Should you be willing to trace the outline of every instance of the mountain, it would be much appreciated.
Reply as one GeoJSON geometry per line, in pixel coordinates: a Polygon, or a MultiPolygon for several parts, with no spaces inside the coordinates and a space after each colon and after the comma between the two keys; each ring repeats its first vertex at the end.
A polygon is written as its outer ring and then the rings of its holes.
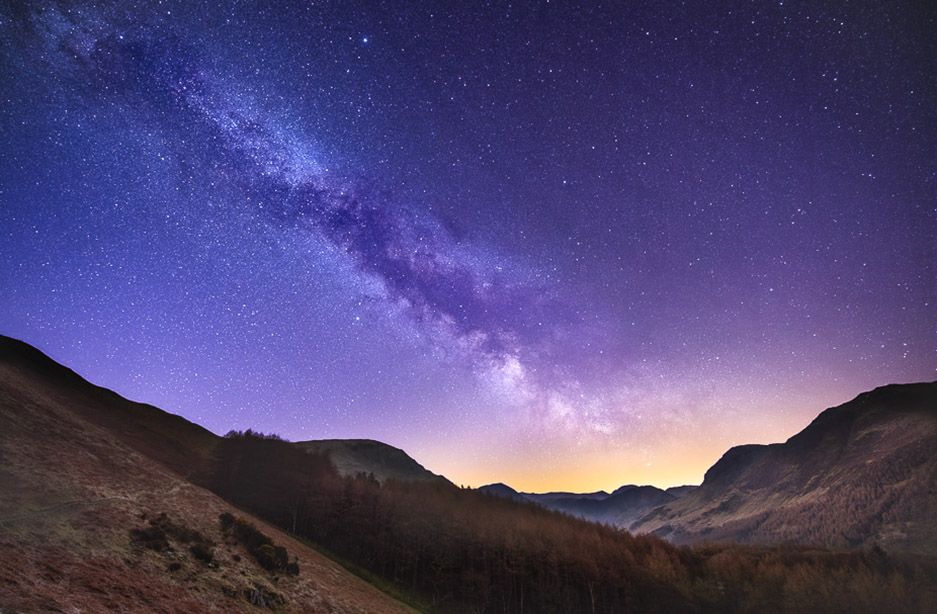
{"type": "Polygon", "coordinates": [[[450,483],[447,479],[426,469],[402,450],[381,442],[367,439],[325,439],[296,442],[295,445],[307,451],[327,455],[342,475],[372,474],[378,481],[390,480],[443,482],[450,483]]]}
{"type": "Polygon", "coordinates": [[[758,544],[777,543],[816,544],[836,548],[878,545],[890,550],[937,555],[937,525],[931,519],[937,516],[937,382],[887,386],[860,395],[851,402],[824,411],[803,431],[782,444],[737,446],[729,450],[706,474],[701,486],[679,486],[664,490],[651,486],[624,485],[612,493],[521,493],[501,483],[482,487],[481,491],[498,496],[527,501],[580,518],[625,528],[637,533],[651,533],[677,543],[724,541],[758,544]]]}
{"type": "Polygon", "coordinates": [[[553,492],[545,493],[521,493],[502,483],[498,483],[479,487],[478,490],[487,494],[515,500],[532,502],[548,509],[562,512],[582,519],[626,528],[651,510],[665,503],[675,500],[677,497],[653,486],[642,486],[628,485],[620,487],[610,494],[604,491],[585,493],[553,492]]]}
{"type": "Polygon", "coordinates": [[[626,485],[617,489],[606,498],[601,500],[581,500],[575,503],[570,501],[567,505],[572,504],[568,511],[581,517],[592,520],[627,528],[636,520],[646,514],[650,510],[675,499],[675,496],[653,486],[626,485]]]}
{"type": "Polygon", "coordinates": [[[220,439],[205,429],[151,406],[130,402],[105,389],[93,386],[31,347],[13,339],[0,337],[0,585],[0,611],[179,611],[220,612],[253,611],[264,605],[283,611],[404,612],[409,609],[283,531],[235,507],[191,481],[207,471],[213,449],[220,439]],[[298,566],[298,575],[267,571],[246,546],[220,525],[220,514],[231,513],[285,551],[298,566]]]}
{"type": "Polygon", "coordinates": [[[494,496],[524,502],[529,501],[527,494],[522,494],[503,483],[492,483],[494,484],[485,485],[478,488],[476,490],[490,496],[494,496]]]}
{"type": "Polygon", "coordinates": [[[609,493],[605,491],[598,491],[590,493],[556,492],[540,493],[525,493],[525,496],[537,501],[545,503],[548,502],[573,498],[580,499],[601,500],[608,497],[609,493]]]}
{"type": "Polygon", "coordinates": [[[883,386],[821,413],[810,425],[784,443],[732,447],[706,474],[702,485],[679,499],[663,504],[632,525],[633,531],[653,533],[679,543],[707,540],[752,543],[810,543],[833,547],[878,545],[886,549],[937,555],[937,426],[937,382],[883,386]]]}
{"type": "Polygon", "coordinates": [[[624,485],[610,494],[603,492],[579,494],[571,493],[549,493],[545,494],[523,493],[524,497],[545,507],[587,520],[625,528],[654,508],[675,499],[675,497],[656,487],[646,486],[624,485]]]}

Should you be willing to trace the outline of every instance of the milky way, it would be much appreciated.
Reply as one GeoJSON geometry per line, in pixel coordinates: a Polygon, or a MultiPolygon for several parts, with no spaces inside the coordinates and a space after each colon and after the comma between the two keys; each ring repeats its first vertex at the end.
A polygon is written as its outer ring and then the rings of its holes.
{"type": "Polygon", "coordinates": [[[353,259],[362,272],[380,278],[391,300],[404,301],[416,318],[441,324],[494,358],[500,358],[518,343],[526,344],[541,335],[535,321],[542,320],[540,296],[544,290],[520,286],[501,274],[485,261],[477,262],[465,254],[435,219],[404,208],[380,194],[362,193],[352,184],[330,178],[301,137],[273,124],[239,95],[235,88],[200,65],[197,49],[177,41],[171,32],[141,28],[129,34],[93,13],[90,18],[52,10],[38,16],[36,28],[47,35],[43,46],[60,51],[64,57],[57,60],[70,78],[78,80],[105,101],[117,101],[122,111],[156,123],[179,146],[175,154],[197,168],[218,167],[275,223],[293,225],[319,232],[353,259]]]}
{"type": "Polygon", "coordinates": [[[937,366],[935,124],[933,15],[871,6],[841,11],[788,6],[575,10],[549,5],[446,13],[427,7],[156,3],[39,4],[0,12],[3,61],[2,249],[2,332],[29,340],[97,382],[202,422],[217,431],[251,426],[297,438],[367,436],[403,446],[428,465],[468,484],[502,479],[520,487],[608,488],[626,481],[694,482],[728,444],[785,439],[825,406],[878,384],[933,378],[937,366]]]}

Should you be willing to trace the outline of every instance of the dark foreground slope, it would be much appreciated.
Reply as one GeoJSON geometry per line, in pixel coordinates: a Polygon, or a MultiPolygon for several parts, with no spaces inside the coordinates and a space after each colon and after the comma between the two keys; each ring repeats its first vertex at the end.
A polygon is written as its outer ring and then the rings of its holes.
{"type": "Polygon", "coordinates": [[[708,471],[700,488],[657,509],[632,526],[633,530],[658,534],[680,543],[705,540],[756,543],[808,543],[836,547],[879,545],[887,550],[937,554],[937,383],[886,386],[860,395],[848,403],[824,411],[806,428],[783,444],[739,446],[731,449],[708,471]]]}
{"type": "Polygon", "coordinates": [[[188,479],[190,473],[205,471],[216,439],[210,432],[155,408],[126,401],[115,394],[93,386],[24,344],[0,337],[0,609],[4,611],[106,612],[217,612],[258,611],[258,605],[294,612],[402,612],[408,609],[282,531],[248,515],[188,479]],[[299,575],[266,571],[239,543],[224,536],[217,518],[226,510],[245,517],[298,561],[299,575]],[[168,527],[170,534],[162,545],[156,525],[168,527]]]}

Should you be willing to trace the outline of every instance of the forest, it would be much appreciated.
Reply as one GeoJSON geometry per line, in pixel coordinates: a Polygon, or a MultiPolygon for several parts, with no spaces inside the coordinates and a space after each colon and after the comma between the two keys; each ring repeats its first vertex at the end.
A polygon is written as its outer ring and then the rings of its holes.
{"type": "Polygon", "coordinates": [[[796,546],[755,547],[731,545],[677,547],[650,535],[633,536],[623,530],[580,520],[530,504],[490,496],[444,483],[379,482],[369,475],[340,476],[327,457],[308,453],[275,436],[248,432],[230,432],[220,445],[206,485],[236,505],[248,510],[308,541],[352,569],[388,585],[418,609],[436,612],[539,612],[810,611],[845,612],[879,610],[924,611],[937,600],[934,564],[927,559],[892,556],[878,549],[834,551],[796,546]]]}

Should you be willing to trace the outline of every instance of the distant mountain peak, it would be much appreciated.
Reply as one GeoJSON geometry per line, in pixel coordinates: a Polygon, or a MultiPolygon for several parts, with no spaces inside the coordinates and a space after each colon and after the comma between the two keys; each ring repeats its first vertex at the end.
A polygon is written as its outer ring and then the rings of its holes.
{"type": "Polygon", "coordinates": [[[514,489],[506,484],[501,482],[497,482],[478,487],[478,490],[506,490],[515,493],[519,494],[519,492],[514,489]]]}
{"type": "Polygon", "coordinates": [[[506,484],[499,482],[495,483],[484,485],[477,488],[478,491],[497,496],[505,496],[517,498],[522,498],[525,496],[506,484]]]}
{"type": "Polygon", "coordinates": [[[391,480],[410,481],[437,481],[449,483],[447,479],[428,470],[401,449],[382,442],[370,439],[322,439],[296,442],[295,445],[308,451],[328,455],[340,473],[347,475],[371,474],[379,481],[391,480]]]}
{"type": "Polygon", "coordinates": [[[482,486],[476,489],[478,491],[491,496],[525,502],[529,501],[528,497],[506,484],[498,482],[482,486]]]}

